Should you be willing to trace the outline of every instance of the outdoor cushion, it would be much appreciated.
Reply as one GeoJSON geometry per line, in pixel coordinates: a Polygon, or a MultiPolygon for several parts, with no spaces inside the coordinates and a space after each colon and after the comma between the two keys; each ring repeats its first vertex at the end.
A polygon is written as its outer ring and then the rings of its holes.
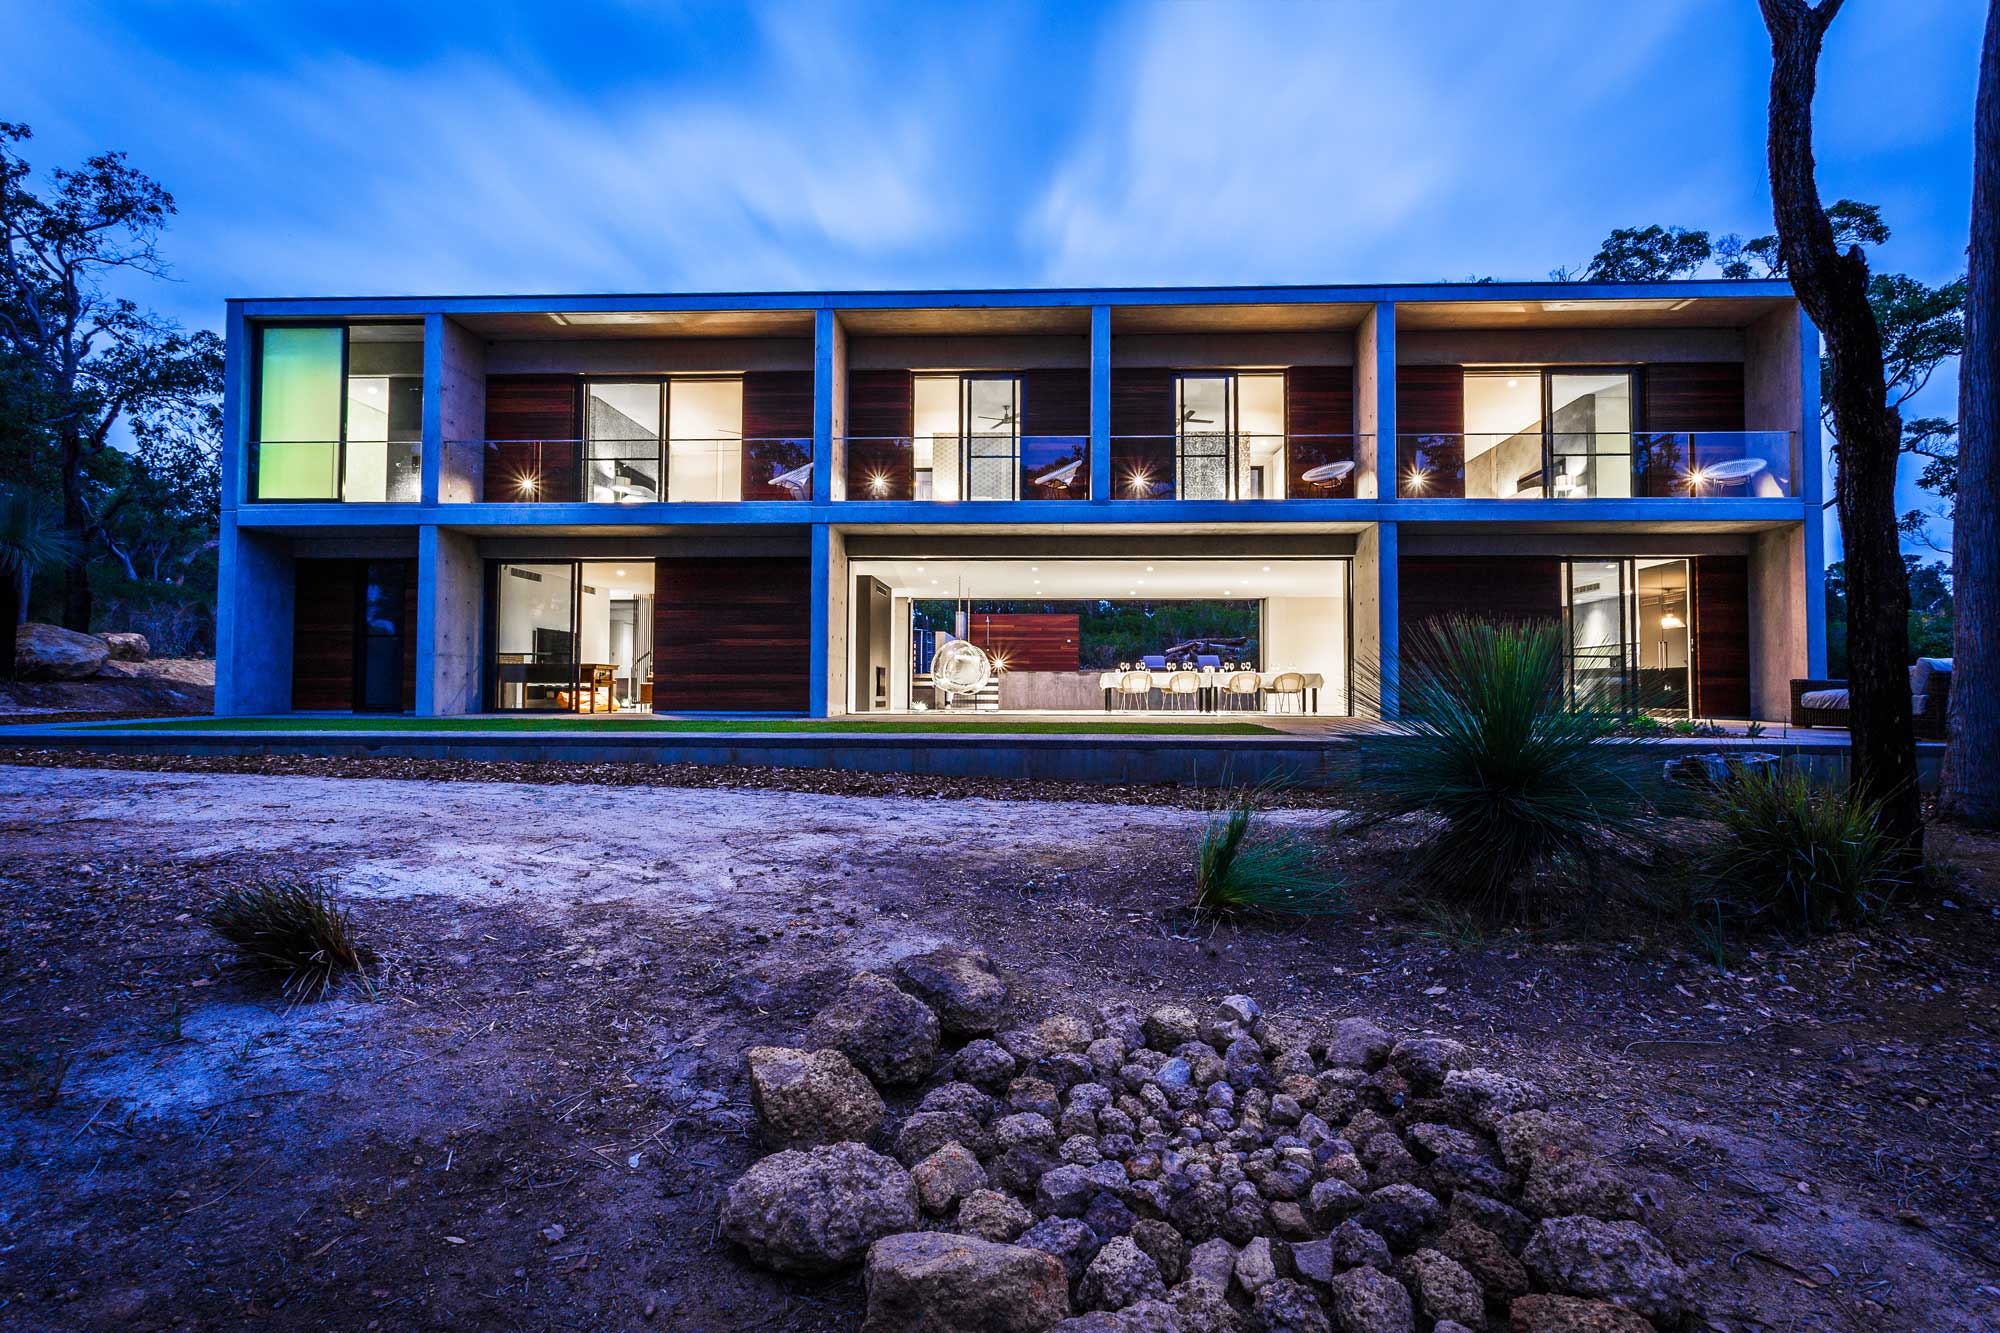
{"type": "Polygon", "coordinates": [[[1801,705],[1808,710],[1846,710],[1849,705],[1849,691],[1845,688],[1838,688],[1805,692],[1801,697],[1801,705]]]}
{"type": "Polygon", "coordinates": [[[1920,700],[1927,695],[1934,676],[1941,675],[1948,677],[1952,669],[1950,659],[1921,657],[1909,668],[1911,692],[1914,698],[1920,700]]]}
{"type": "Polygon", "coordinates": [[[1147,655],[1142,658],[1145,667],[1154,670],[1163,670],[1167,667],[1165,655],[1147,655]]]}

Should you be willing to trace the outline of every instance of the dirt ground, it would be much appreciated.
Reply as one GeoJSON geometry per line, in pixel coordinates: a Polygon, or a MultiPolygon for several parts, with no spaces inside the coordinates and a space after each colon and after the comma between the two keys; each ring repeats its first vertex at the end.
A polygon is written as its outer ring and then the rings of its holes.
{"type": "Polygon", "coordinates": [[[0,722],[43,722],[101,720],[211,713],[215,683],[214,659],[156,658],[141,662],[107,661],[96,677],[69,681],[0,681],[0,722]]]}
{"type": "MultiPolygon", "coordinates": [[[[1398,830],[1335,841],[1333,857],[1360,886],[1345,917],[1180,939],[1166,925],[1185,896],[1198,813],[1183,801],[1116,805],[955,788],[903,794],[505,781],[63,767],[0,766],[0,1327],[836,1329],[859,1324],[859,1280],[784,1281],[740,1265],[715,1233],[719,1195],[756,1153],[740,1063],[747,1046],[798,1037],[817,1002],[845,975],[947,939],[990,949],[1036,1011],[1117,997],[1201,1001],[1239,990],[1307,1019],[1366,1014],[1397,1030],[1453,1035],[1539,1082],[1594,1126],[1647,1185],[1657,1227],[1691,1270],[1714,1329],[1990,1329],[2000,1325],[2000,841],[1939,834],[1954,886],[1879,931],[1739,952],[1723,969],[1685,944],[1474,931],[1409,915],[1397,904],[1398,830]],[[268,871],[330,878],[381,958],[367,989],[289,1010],[204,932],[199,910],[222,887],[268,871]]],[[[1273,818],[1330,829],[1334,811],[1303,807],[1273,818]]]]}

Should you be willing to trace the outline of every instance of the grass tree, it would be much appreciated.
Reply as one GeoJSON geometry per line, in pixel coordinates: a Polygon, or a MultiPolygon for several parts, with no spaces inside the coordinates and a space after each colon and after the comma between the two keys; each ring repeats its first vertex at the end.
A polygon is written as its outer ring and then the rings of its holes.
{"type": "Polygon", "coordinates": [[[0,487],[0,673],[11,679],[14,674],[18,626],[24,618],[30,583],[37,570],[61,564],[71,552],[71,543],[29,490],[0,487]]]}
{"type": "Polygon", "coordinates": [[[1421,814],[1432,822],[1415,869],[1435,892],[1498,917],[1520,916],[1534,904],[1533,877],[1549,870],[1566,882],[1642,831],[1643,804],[1626,771],[1624,748],[1606,738],[1620,719],[1600,706],[1570,697],[1560,628],[1552,623],[1495,623],[1456,617],[1419,624],[1405,636],[1398,738],[1384,748],[1374,786],[1391,811],[1421,814]]]}

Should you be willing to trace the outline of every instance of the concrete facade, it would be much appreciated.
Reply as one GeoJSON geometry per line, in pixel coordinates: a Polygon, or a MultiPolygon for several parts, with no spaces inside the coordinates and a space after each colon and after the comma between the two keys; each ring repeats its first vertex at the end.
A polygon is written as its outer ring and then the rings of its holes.
{"type": "Polygon", "coordinates": [[[1116,537],[1132,554],[1193,541],[1214,552],[1278,552],[1299,538],[1338,537],[1349,557],[1350,662],[1357,712],[1394,711],[1399,654],[1399,560],[1411,554],[1743,554],[1749,562],[1753,712],[1779,717],[1791,677],[1825,672],[1817,334],[1782,283],[1702,282],[1641,284],[1526,284],[258,300],[228,306],[218,712],[242,716],[290,710],[293,561],[304,554],[415,555],[419,583],[415,621],[417,713],[443,716],[486,708],[485,586],[496,559],[643,558],[667,549],[722,556],[768,550],[811,552],[809,713],[836,716],[849,707],[849,555],[907,533],[966,552],[993,538],[1049,545],[1086,536],[1116,537]],[[1499,500],[1397,496],[1399,366],[1588,366],[1742,362],[1745,428],[1792,434],[1791,494],[1499,500]],[[813,461],[805,500],[639,503],[484,501],[489,375],[670,376],[757,371],[810,372],[813,461]],[[1089,373],[1087,499],[998,501],[879,500],[845,495],[849,372],[880,369],[1031,370],[1056,366],[1089,373]],[[1353,498],[1137,501],[1114,495],[1114,377],[1124,369],[1269,371],[1275,367],[1352,367],[1353,498]],[[258,502],[251,498],[255,329],[267,322],[339,323],[420,321],[424,331],[423,479],[418,503],[258,502]]]}

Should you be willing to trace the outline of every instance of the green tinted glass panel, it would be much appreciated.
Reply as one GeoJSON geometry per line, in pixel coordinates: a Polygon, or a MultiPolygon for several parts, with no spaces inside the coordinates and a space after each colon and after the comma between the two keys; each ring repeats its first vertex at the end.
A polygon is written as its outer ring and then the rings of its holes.
{"type": "Polygon", "coordinates": [[[262,331],[259,403],[258,499],[337,499],[343,387],[342,374],[344,331],[338,328],[273,328],[262,331]]]}

